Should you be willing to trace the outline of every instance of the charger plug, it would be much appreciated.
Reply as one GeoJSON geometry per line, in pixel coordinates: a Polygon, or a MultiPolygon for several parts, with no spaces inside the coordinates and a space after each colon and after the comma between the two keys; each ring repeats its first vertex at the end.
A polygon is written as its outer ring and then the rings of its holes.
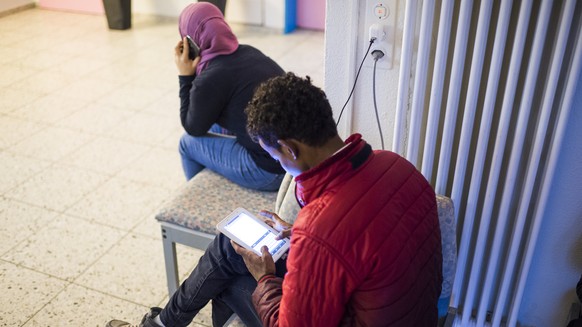
{"type": "Polygon", "coordinates": [[[372,24],[369,29],[369,38],[371,42],[377,41],[375,40],[381,41],[385,38],[385,34],[383,25],[379,24],[372,24]]]}

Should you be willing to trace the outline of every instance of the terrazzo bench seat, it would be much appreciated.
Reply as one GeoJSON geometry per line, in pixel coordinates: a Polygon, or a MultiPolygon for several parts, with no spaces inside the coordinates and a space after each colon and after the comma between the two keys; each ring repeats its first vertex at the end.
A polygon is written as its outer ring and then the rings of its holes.
{"type": "Polygon", "coordinates": [[[176,250],[176,243],[204,250],[217,234],[216,224],[236,208],[243,207],[251,212],[256,213],[264,209],[273,210],[276,202],[277,192],[262,192],[244,188],[205,168],[189,181],[180,189],[175,197],[168,202],[156,216],[161,225],[165,261],[169,294],[172,295],[177,289],[179,285],[176,250]]]}

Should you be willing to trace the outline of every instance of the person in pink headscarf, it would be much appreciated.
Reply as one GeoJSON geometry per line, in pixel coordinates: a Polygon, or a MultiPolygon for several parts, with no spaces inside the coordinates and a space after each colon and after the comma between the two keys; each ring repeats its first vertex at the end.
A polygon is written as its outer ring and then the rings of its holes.
{"type": "Polygon", "coordinates": [[[198,76],[207,65],[210,61],[218,56],[231,54],[237,50],[239,45],[237,38],[233,33],[230,27],[224,19],[221,13],[215,9],[219,9],[210,3],[198,3],[189,5],[185,8],[180,16],[179,23],[179,32],[182,38],[182,43],[178,43],[176,55],[177,66],[181,75],[188,76],[192,74],[192,70],[194,67],[198,76]],[[183,40],[186,36],[190,36],[197,43],[201,50],[199,60],[184,60],[188,57],[182,54],[183,46],[187,45],[183,40]]]}
{"type": "Polygon", "coordinates": [[[284,74],[283,69],[272,60],[254,47],[240,44],[218,8],[209,2],[200,2],[188,5],[182,12],[179,19],[179,31],[181,39],[175,47],[175,62],[179,73],[180,115],[181,122],[186,132],[181,139],[179,148],[185,177],[189,180],[205,167],[244,187],[265,191],[277,191],[284,175],[284,170],[261,147],[254,143],[246,131],[246,117],[244,110],[258,85],[270,78],[284,74]],[[199,56],[191,60],[187,37],[191,38],[200,49],[199,56]],[[225,129],[231,135],[226,138],[225,129]]]}
{"type": "MultiPolygon", "coordinates": [[[[246,130],[247,117],[244,111],[258,85],[273,77],[281,76],[285,73],[278,64],[252,46],[240,44],[218,8],[209,2],[199,2],[188,5],[182,12],[179,21],[180,40],[175,47],[175,62],[178,69],[180,88],[180,119],[186,132],[180,140],[180,153],[182,157],[182,166],[188,180],[203,169],[211,169],[239,185],[258,190],[277,191],[284,175],[284,169],[261,146],[253,141],[246,130]],[[199,46],[200,54],[191,60],[187,36],[199,46]],[[230,135],[221,134],[227,129],[230,135]]],[[[250,300],[251,292],[256,283],[244,265],[242,258],[235,253],[227,237],[220,235],[211,245],[192,273],[169,300],[164,309],[152,308],[139,325],[145,327],[188,326],[197,314],[211,300],[213,325],[223,325],[235,312],[247,326],[261,326],[260,321],[250,300]],[[237,271],[217,262],[232,262],[238,262],[237,271]],[[223,276],[240,276],[230,278],[223,276]]],[[[111,320],[106,327],[130,327],[130,323],[119,320],[111,320]]]]}
{"type": "MultiPolygon", "coordinates": [[[[181,14],[179,20],[179,31],[181,39],[175,47],[175,62],[179,73],[180,119],[186,132],[180,140],[180,152],[186,177],[190,179],[204,168],[210,169],[243,186],[260,190],[277,191],[284,175],[284,170],[261,146],[253,141],[246,131],[247,117],[244,111],[258,86],[272,77],[284,75],[284,71],[275,62],[253,47],[240,44],[218,8],[207,1],[188,5],[181,14]],[[187,35],[200,47],[200,55],[190,60],[187,35]],[[231,135],[227,136],[220,134],[227,129],[231,135]]],[[[141,321],[139,327],[188,326],[196,315],[208,302],[212,300],[212,318],[214,326],[222,326],[235,312],[247,326],[262,326],[250,298],[256,282],[249,273],[240,256],[235,253],[228,238],[221,234],[211,244],[191,274],[169,300],[164,309],[152,308],[141,321]]],[[[106,327],[131,327],[130,323],[119,320],[111,320],[106,327]]],[[[284,269],[284,261],[279,268],[284,269]]]]}

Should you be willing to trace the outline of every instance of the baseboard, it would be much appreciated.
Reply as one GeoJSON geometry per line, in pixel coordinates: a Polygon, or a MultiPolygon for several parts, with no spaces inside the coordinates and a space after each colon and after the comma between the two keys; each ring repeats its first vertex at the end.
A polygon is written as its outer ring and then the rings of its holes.
{"type": "Polygon", "coordinates": [[[32,3],[24,5],[9,9],[4,10],[0,10],[0,18],[6,16],[19,12],[26,10],[32,9],[36,7],[36,5],[35,3],[32,3]]]}

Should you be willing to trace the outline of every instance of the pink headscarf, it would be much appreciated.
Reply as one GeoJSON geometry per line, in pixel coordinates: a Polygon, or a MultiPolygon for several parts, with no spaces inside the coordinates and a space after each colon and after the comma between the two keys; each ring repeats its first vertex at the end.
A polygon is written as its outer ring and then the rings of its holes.
{"type": "Polygon", "coordinates": [[[179,18],[179,31],[182,38],[188,35],[197,43],[201,50],[201,60],[197,67],[196,73],[199,74],[208,64],[212,59],[220,55],[231,54],[238,48],[238,40],[225,20],[223,15],[219,9],[213,4],[206,2],[199,2],[188,5],[182,12],[179,18]]]}

